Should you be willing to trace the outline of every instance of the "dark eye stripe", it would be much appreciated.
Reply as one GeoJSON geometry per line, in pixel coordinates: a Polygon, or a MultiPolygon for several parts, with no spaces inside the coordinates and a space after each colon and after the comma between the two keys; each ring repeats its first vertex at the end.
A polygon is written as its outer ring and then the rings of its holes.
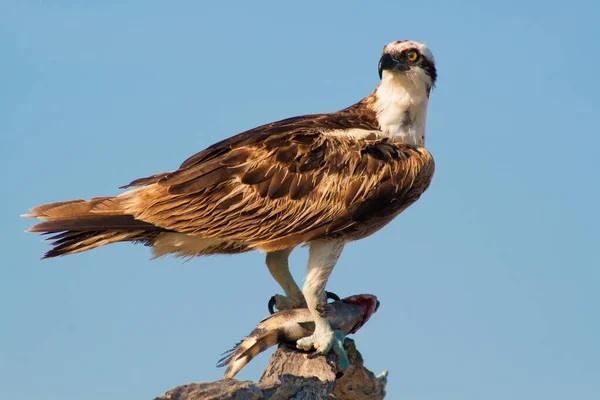
{"type": "Polygon", "coordinates": [[[425,57],[421,57],[420,65],[428,74],[431,78],[434,84],[437,78],[437,73],[435,65],[428,59],[425,57]]]}

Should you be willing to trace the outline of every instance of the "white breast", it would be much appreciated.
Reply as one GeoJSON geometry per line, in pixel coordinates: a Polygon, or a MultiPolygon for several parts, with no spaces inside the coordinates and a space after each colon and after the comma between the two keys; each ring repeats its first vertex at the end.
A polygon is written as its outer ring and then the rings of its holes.
{"type": "Polygon", "coordinates": [[[407,77],[400,77],[384,71],[382,80],[376,91],[376,99],[374,105],[382,132],[390,136],[393,140],[410,144],[423,146],[425,139],[425,123],[428,98],[427,88],[419,82],[414,82],[407,77]]]}

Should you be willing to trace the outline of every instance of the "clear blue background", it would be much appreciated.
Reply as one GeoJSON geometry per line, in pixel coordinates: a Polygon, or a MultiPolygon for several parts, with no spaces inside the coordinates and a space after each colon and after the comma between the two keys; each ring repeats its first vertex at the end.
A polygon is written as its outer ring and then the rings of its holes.
{"type": "MultiPolygon", "coordinates": [[[[119,244],[64,258],[38,261],[47,247],[38,236],[22,233],[33,221],[17,218],[30,207],[47,202],[120,193],[115,188],[133,179],[175,168],[190,155],[223,138],[264,123],[295,115],[338,110],[366,96],[378,84],[377,65],[382,45],[401,38],[427,42],[437,58],[439,80],[430,102],[426,145],[436,158],[437,170],[431,187],[421,200],[378,234],[347,246],[327,287],[343,296],[362,292],[378,294],[383,306],[355,338],[368,366],[376,373],[389,369],[389,399],[600,399],[600,298],[599,131],[598,124],[600,5],[595,1],[418,2],[289,2],[109,1],[3,1],[0,5],[0,165],[2,172],[0,290],[0,394],[6,399],[149,399],[178,384],[218,379],[224,371],[213,367],[221,354],[252,329],[265,314],[267,298],[279,290],[258,253],[197,259],[186,263],[170,258],[152,261],[147,247],[119,244]]],[[[239,374],[240,379],[257,379],[269,357],[263,354],[239,374]]],[[[297,279],[303,278],[306,249],[296,249],[291,260],[297,279]]]]}

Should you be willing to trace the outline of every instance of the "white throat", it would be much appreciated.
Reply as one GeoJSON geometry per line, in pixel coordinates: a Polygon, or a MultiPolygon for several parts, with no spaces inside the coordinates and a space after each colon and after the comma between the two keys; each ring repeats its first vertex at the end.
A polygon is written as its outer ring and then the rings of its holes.
{"type": "Polygon", "coordinates": [[[384,71],[381,82],[375,91],[375,99],[374,106],[381,131],[395,141],[410,144],[423,146],[425,141],[425,125],[428,100],[428,90],[421,78],[413,75],[406,75],[384,71]]]}

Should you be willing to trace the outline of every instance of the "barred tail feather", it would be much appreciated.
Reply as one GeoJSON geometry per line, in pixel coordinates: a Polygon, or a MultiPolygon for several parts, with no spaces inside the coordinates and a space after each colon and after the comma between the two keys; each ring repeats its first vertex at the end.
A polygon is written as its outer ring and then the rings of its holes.
{"type": "Polygon", "coordinates": [[[118,197],[102,197],[89,200],[76,200],[46,204],[31,208],[31,213],[22,216],[44,220],[30,228],[27,232],[38,232],[44,234],[56,234],[46,239],[52,242],[53,249],[47,252],[43,258],[48,258],[81,252],[112,243],[126,241],[151,245],[163,229],[152,224],[135,219],[132,215],[128,215],[121,206],[123,200],[118,197]]]}

